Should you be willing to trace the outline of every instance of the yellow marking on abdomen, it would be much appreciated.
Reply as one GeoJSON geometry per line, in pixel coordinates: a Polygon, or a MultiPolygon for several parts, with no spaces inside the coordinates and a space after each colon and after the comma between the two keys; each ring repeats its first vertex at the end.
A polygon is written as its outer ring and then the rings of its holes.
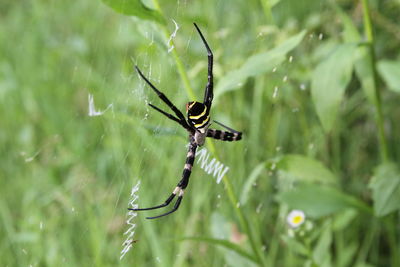
{"type": "Polygon", "coordinates": [[[198,103],[195,101],[193,101],[191,105],[188,106],[188,109],[192,108],[195,103],[198,103]]]}
{"type": "Polygon", "coordinates": [[[198,119],[205,115],[205,114],[207,110],[207,108],[205,108],[203,112],[199,115],[192,116],[194,115],[188,117],[191,119],[198,119]]]}
{"type": "Polygon", "coordinates": [[[209,116],[207,116],[207,118],[202,122],[198,124],[195,124],[194,126],[195,128],[199,128],[203,126],[207,123],[208,123],[209,119],[209,116]]]}

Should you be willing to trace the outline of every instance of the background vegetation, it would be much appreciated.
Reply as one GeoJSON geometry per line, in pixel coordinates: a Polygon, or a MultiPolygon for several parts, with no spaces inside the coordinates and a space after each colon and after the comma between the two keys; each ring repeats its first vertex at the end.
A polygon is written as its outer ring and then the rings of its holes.
{"type": "Polygon", "coordinates": [[[327,1],[308,0],[218,1],[144,1],[106,0],[102,1],[1,1],[0,6],[0,177],[0,266],[340,266],[400,266],[399,230],[400,182],[399,162],[400,154],[400,28],[399,24],[400,4],[399,0],[327,1]],[[197,22],[214,51],[216,88],[212,117],[244,132],[244,139],[236,143],[208,142],[206,146],[213,156],[231,168],[219,185],[196,164],[182,206],[176,214],[157,220],[145,220],[158,211],[139,213],[136,219],[135,242],[127,255],[120,261],[120,252],[128,227],[125,223],[131,188],[141,180],[137,203],[142,207],[162,203],[180,178],[185,158],[187,138],[183,129],[147,107],[148,101],[165,108],[133,70],[132,66],[137,63],[157,86],[167,94],[183,112],[185,103],[192,99],[201,99],[206,81],[206,52],[193,26],[197,22]],[[289,229],[285,218],[292,208],[305,211],[306,223],[296,229],[289,229]],[[88,94],[93,95],[97,111],[109,108],[102,116],[88,117],[88,94]],[[180,27],[172,41],[168,41],[175,28],[174,20],[180,27]]]}

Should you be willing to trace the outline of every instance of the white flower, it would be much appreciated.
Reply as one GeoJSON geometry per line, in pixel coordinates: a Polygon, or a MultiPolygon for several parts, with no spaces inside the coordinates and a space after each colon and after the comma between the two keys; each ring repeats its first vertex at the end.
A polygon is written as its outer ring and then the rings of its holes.
{"type": "Polygon", "coordinates": [[[303,211],[299,210],[293,210],[288,214],[287,218],[287,222],[292,228],[296,228],[303,224],[305,220],[305,215],[303,211]]]}

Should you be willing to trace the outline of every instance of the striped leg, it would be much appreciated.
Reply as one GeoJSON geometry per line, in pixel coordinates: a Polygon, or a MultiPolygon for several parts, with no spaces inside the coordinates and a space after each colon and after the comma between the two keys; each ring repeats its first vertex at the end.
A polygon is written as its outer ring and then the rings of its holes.
{"type": "Polygon", "coordinates": [[[134,211],[151,210],[161,208],[166,206],[170,204],[170,202],[174,199],[177,194],[178,198],[172,210],[157,216],[151,217],[145,217],[148,219],[154,219],[162,217],[170,214],[176,211],[179,207],[183,197],[184,190],[188,185],[192,167],[194,162],[197,146],[194,142],[193,136],[190,143],[185,165],[182,176],[182,178],[176,187],[173,192],[163,204],[154,207],[138,209],[128,209],[134,211]]]}
{"type": "Polygon", "coordinates": [[[218,140],[227,141],[237,141],[242,139],[242,132],[237,131],[221,123],[214,120],[213,122],[214,122],[219,125],[228,130],[229,131],[224,131],[213,129],[208,129],[207,132],[207,137],[210,137],[218,140]]]}
{"type": "Polygon", "coordinates": [[[208,129],[207,132],[207,137],[210,137],[214,139],[225,141],[238,141],[242,139],[242,133],[240,132],[232,132],[224,131],[213,129],[208,129]]]}

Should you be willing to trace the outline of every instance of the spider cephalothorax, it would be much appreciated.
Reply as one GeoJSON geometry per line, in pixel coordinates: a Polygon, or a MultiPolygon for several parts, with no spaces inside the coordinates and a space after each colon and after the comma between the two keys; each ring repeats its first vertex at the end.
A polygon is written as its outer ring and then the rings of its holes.
{"type": "Polygon", "coordinates": [[[163,204],[148,208],[129,209],[136,211],[149,210],[161,208],[167,206],[178,194],[178,198],[172,210],[157,216],[146,218],[151,219],[158,218],[169,214],[175,212],[179,207],[183,197],[184,191],[188,184],[191,171],[194,161],[197,147],[203,145],[206,137],[210,137],[216,139],[224,141],[236,141],[241,139],[242,133],[232,129],[216,121],[212,121],[228,130],[229,131],[223,131],[209,128],[210,124],[210,111],[213,98],[213,76],[212,72],[213,66],[213,56],[211,50],[197,25],[193,23],[200,36],[208,52],[208,81],[206,87],[203,103],[195,101],[189,102],[186,107],[187,111],[187,120],[184,116],[169,99],[152,84],[142,73],[136,65],[135,67],[140,77],[144,79],[147,84],[155,91],[162,101],[168,105],[175,114],[175,116],[162,110],[154,105],[150,104],[150,106],[172,120],[178,123],[189,132],[189,146],[185,164],[181,179],[171,194],[163,204]]]}

